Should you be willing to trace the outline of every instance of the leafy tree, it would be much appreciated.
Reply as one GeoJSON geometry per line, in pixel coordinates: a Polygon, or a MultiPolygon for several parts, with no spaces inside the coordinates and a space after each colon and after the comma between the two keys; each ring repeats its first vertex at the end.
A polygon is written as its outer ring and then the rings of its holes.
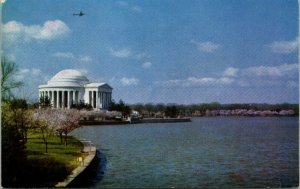
{"type": "Polygon", "coordinates": [[[141,103],[137,103],[139,104],[130,105],[130,108],[135,110],[141,112],[144,110],[144,105],[141,103]]]}
{"type": "Polygon", "coordinates": [[[165,111],[165,115],[168,117],[177,117],[179,113],[178,108],[177,110],[176,106],[170,106],[172,107],[168,106],[165,111]]]}
{"type": "Polygon", "coordinates": [[[14,99],[10,102],[10,106],[11,114],[10,118],[13,122],[12,124],[16,127],[22,137],[23,145],[24,143],[24,146],[27,141],[27,132],[30,127],[31,129],[32,123],[32,119],[31,111],[28,110],[28,105],[25,99],[14,99]]]}
{"type": "Polygon", "coordinates": [[[42,96],[40,97],[39,106],[42,108],[48,108],[52,106],[51,103],[51,99],[46,95],[47,96],[42,96]]]}
{"type": "Polygon", "coordinates": [[[84,109],[88,110],[92,110],[94,108],[89,104],[84,102],[84,100],[80,100],[79,103],[72,103],[71,105],[71,109],[75,109],[80,110],[84,109]]]}
{"type": "Polygon", "coordinates": [[[152,103],[148,103],[146,104],[145,105],[145,109],[148,113],[148,116],[152,116],[150,115],[153,114],[154,109],[154,105],[152,103]]]}
{"type": "Polygon", "coordinates": [[[59,114],[55,114],[58,116],[59,116],[58,123],[58,127],[56,130],[60,134],[61,140],[62,143],[62,134],[64,134],[65,144],[67,147],[68,141],[67,143],[68,134],[73,130],[79,127],[80,113],[78,110],[72,109],[66,109],[64,110],[60,110],[59,114]]]}
{"type": "Polygon", "coordinates": [[[165,108],[165,104],[159,103],[160,104],[156,104],[154,108],[156,110],[154,111],[159,111],[164,112],[166,107],[165,108]]]}
{"type": "Polygon", "coordinates": [[[10,102],[8,101],[2,101],[1,104],[1,110],[2,114],[1,117],[1,121],[2,125],[9,125],[11,126],[14,120],[11,119],[12,113],[10,107],[10,102]]]}
{"type": "Polygon", "coordinates": [[[111,111],[117,111],[121,112],[123,116],[127,116],[130,115],[131,110],[129,106],[124,103],[124,101],[120,100],[119,103],[115,103],[114,101],[111,102],[109,107],[108,110],[111,111]]]}
{"type": "Polygon", "coordinates": [[[39,109],[34,115],[34,116],[36,127],[40,129],[42,135],[43,141],[45,145],[45,150],[47,154],[48,150],[48,142],[49,138],[57,132],[59,133],[61,140],[61,144],[62,142],[62,136],[64,133],[65,137],[65,145],[67,146],[67,142],[68,134],[73,130],[79,127],[80,113],[78,110],[74,109],[53,109],[48,108],[44,109],[39,109]]]}
{"type": "Polygon", "coordinates": [[[49,139],[56,131],[59,119],[59,118],[56,113],[57,113],[56,109],[44,108],[43,109],[39,109],[35,112],[33,116],[34,122],[35,127],[40,129],[42,136],[43,141],[45,145],[45,152],[48,153],[48,141],[49,139]]]}
{"type": "Polygon", "coordinates": [[[113,100],[112,100],[109,105],[108,110],[111,111],[116,111],[117,105],[116,107],[116,102],[113,100]]]}
{"type": "Polygon", "coordinates": [[[14,77],[14,75],[16,75],[18,71],[15,62],[13,62],[4,57],[2,57],[1,60],[1,74],[2,72],[1,79],[1,95],[3,100],[8,100],[13,96],[12,91],[12,89],[21,87],[23,84],[23,82],[16,81],[14,77]]]}
{"type": "Polygon", "coordinates": [[[127,116],[130,115],[131,110],[129,106],[127,106],[121,99],[119,102],[119,108],[123,115],[123,116],[127,116]]]}
{"type": "Polygon", "coordinates": [[[28,129],[30,129],[32,125],[32,111],[28,109],[28,105],[25,99],[14,99],[10,101],[2,101],[2,123],[6,125],[11,125],[9,126],[15,127],[16,131],[22,136],[22,141],[24,146],[25,145],[27,141],[27,133],[28,129]]]}

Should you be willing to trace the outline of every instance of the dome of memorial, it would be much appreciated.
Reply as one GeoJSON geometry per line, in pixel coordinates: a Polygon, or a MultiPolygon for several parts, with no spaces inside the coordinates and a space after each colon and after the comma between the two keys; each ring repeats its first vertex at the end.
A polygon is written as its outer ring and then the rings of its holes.
{"type": "Polygon", "coordinates": [[[59,72],[48,81],[48,85],[63,86],[82,86],[88,83],[89,83],[89,81],[86,76],[83,75],[80,71],[72,69],[66,69],[59,72]]]}

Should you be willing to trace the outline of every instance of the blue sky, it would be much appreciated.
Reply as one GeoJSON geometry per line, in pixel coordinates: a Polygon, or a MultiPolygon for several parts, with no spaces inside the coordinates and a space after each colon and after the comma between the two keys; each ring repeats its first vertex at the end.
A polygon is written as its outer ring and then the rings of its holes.
{"type": "Polygon", "coordinates": [[[106,0],[8,0],[2,5],[3,41],[1,53],[17,63],[20,72],[14,77],[25,82],[25,87],[17,91],[18,95],[28,99],[37,100],[38,84],[45,84],[50,78],[63,69],[77,69],[83,72],[92,82],[106,82],[113,87],[113,99],[117,100],[122,99],[128,103],[173,103],[186,104],[212,102],[229,103],[297,103],[299,98],[298,77],[298,6],[297,0],[174,0],[128,1],[106,0]],[[81,17],[71,15],[81,10],[87,14],[81,17]]]}

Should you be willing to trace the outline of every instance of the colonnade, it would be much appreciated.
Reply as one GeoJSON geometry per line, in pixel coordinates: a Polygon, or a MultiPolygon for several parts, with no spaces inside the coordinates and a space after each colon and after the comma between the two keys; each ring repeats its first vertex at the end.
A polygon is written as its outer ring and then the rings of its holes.
{"type": "Polygon", "coordinates": [[[106,108],[104,109],[108,108],[108,107],[111,102],[111,92],[106,92],[98,91],[92,90],[94,91],[89,91],[88,97],[89,101],[88,103],[94,108],[106,108]],[[101,103],[102,107],[98,107],[101,103]]]}
{"type": "MultiPolygon", "coordinates": [[[[73,103],[78,104],[82,97],[81,98],[82,94],[79,91],[75,90],[43,90],[39,92],[39,98],[42,97],[49,97],[51,104],[53,108],[70,108],[73,103]]],[[[86,96],[85,103],[89,103],[93,108],[103,108],[107,109],[108,108],[111,101],[112,95],[111,97],[111,92],[105,92],[93,90],[92,91],[88,91],[88,96],[86,96]]]]}
{"type": "Polygon", "coordinates": [[[51,104],[53,108],[70,108],[72,104],[73,103],[78,104],[79,102],[79,98],[80,94],[79,91],[73,90],[48,90],[44,91],[40,91],[39,96],[40,97],[44,97],[48,96],[51,101],[51,104]]]}

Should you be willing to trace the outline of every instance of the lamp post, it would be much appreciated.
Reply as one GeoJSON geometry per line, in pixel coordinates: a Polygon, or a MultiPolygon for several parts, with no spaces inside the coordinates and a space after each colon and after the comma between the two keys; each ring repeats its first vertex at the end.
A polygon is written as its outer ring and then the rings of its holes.
{"type": "Polygon", "coordinates": [[[81,156],[77,157],[78,164],[82,164],[80,165],[84,166],[84,157],[82,153],[81,156]]]}

